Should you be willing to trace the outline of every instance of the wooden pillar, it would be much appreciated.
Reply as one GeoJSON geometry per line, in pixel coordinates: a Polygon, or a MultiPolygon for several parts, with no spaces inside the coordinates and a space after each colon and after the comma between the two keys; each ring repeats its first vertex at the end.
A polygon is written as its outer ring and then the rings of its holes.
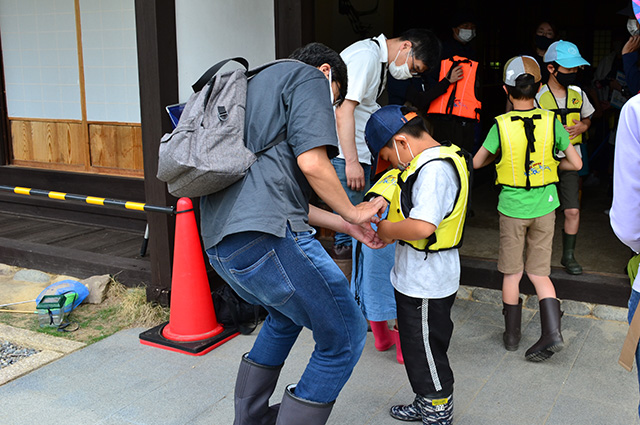
{"type": "Polygon", "coordinates": [[[314,20],[314,0],[274,0],[275,14],[276,58],[286,58],[297,48],[309,43],[315,39],[314,20]]]}
{"type": "MultiPolygon", "coordinates": [[[[175,205],[176,199],[167,192],[165,183],[156,179],[159,143],[163,133],[171,131],[171,124],[165,109],[166,105],[178,103],[178,80],[175,13],[175,0],[135,0],[139,79],[146,203],[154,205],[175,205]]],[[[173,251],[174,217],[156,213],[148,213],[148,222],[150,231],[149,248],[152,271],[151,283],[147,288],[147,299],[167,306],[169,299],[173,251]]]]}
{"type": "Polygon", "coordinates": [[[2,50],[0,44],[0,166],[9,165],[10,163],[10,154],[11,150],[10,145],[11,141],[10,137],[6,95],[5,81],[4,76],[4,67],[2,50]]]}

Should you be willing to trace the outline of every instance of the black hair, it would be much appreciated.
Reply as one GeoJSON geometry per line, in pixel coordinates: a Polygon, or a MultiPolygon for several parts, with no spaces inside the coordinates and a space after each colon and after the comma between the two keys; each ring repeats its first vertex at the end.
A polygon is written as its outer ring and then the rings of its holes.
{"type": "Polygon", "coordinates": [[[457,12],[449,18],[450,25],[453,29],[465,23],[471,23],[477,26],[477,14],[470,12],[457,12]]]}
{"type": "Polygon", "coordinates": [[[554,72],[558,70],[561,65],[560,66],[557,62],[553,61],[553,62],[546,63],[545,65],[552,65],[554,68],[554,72]]]}
{"type": "Polygon", "coordinates": [[[326,63],[331,67],[332,82],[336,82],[339,86],[340,90],[340,96],[337,104],[341,104],[346,96],[348,85],[347,67],[344,61],[336,51],[321,43],[313,42],[297,49],[289,56],[289,58],[298,60],[312,66],[317,68],[326,63]]]}
{"type": "MultiPolygon", "coordinates": [[[[425,133],[429,134],[426,124],[423,118],[418,115],[417,116],[408,121],[407,123],[396,132],[396,134],[402,133],[410,136],[416,138],[422,137],[425,133]]],[[[417,113],[418,109],[413,107],[403,106],[400,110],[403,115],[413,112],[417,113]]],[[[390,146],[394,138],[392,138],[387,142],[387,146],[390,146]]]]}
{"type": "Polygon", "coordinates": [[[515,81],[517,85],[513,86],[506,86],[508,94],[512,96],[515,100],[525,100],[534,99],[539,89],[540,85],[540,81],[536,82],[534,77],[530,74],[525,74],[518,76],[515,81]]]}
{"type": "Polygon", "coordinates": [[[543,19],[539,21],[538,22],[533,29],[534,38],[537,32],[537,30],[543,23],[547,23],[551,28],[554,33],[554,35],[552,38],[553,42],[554,41],[558,40],[559,35],[558,33],[558,29],[554,22],[548,19],[543,19]]]}
{"type": "Polygon", "coordinates": [[[414,58],[423,62],[429,70],[436,68],[440,62],[441,50],[442,49],[440,41],[432,31],[425,29],[409,29],[401,34],[398,38],[402,41],[411,41],[414,57],[414,58]]]}

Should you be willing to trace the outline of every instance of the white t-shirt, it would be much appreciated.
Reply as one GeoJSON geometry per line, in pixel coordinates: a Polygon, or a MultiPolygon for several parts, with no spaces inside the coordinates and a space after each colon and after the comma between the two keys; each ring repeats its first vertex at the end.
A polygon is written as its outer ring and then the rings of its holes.
{"type": "MultiPolygon", "coordinates": [[[[458,249],[452,249],[428,253],[425,260],[425,252],[419,251],[407,244],[396,243],[395,262],[390,276],[393,287],[401,293],[414,298],[444,298],[458,291],[460,278],[460,263],[458,249]]],[[[413,206],[409,214],[410,218],[422,220],[438,226],[445,216],[453,210],[457,192],[460,186],[457,173],[453,165],[447,161],[441,160],[428,162],[420,171],[412,190],[412,196],[413,206]]]]}
{"type": "MultiPolygon", "coordinates": [[[[364,138],[365,125],[371,115],[381,107],[376,101],[386,84],[386,74],[388,53],[385,36],[382,34],[375,38],[378,42],[368,39],[359,41],[344,49],[340,54],[347,66],[348,76],[348,88],[346,99],[358,102],[354,112],[355,124],[355,138],[359,162],[371,165],[371,155],[364,138]]],[[[345,159],[341,148],[338,157],[345,159]]]]}
{"type": "MultiPolygon", "coordinates": [[[[580,87],[572,85],[569,85],[569,88],[577,92],[581,93],[583,101],[580,114],[582,119],[591,117],[596,110],[590,102],[588,97],[580,87]]],[[[543,85],[539,91],[536,96],[536,103],[539,108],[540,104],[539,102],[540,98],[544,92],[549,91],[548,85],[543,85]]],[[[566,108],[567,98],[565,97],[554,97],[559,108],[566,108]]],[[[580,149],[576,148],[576,151],[581,158],[583,156],[580,149]]],[[[558,157],[562,158],[565,156],[563,152],[558,153],[558,157]]]]}

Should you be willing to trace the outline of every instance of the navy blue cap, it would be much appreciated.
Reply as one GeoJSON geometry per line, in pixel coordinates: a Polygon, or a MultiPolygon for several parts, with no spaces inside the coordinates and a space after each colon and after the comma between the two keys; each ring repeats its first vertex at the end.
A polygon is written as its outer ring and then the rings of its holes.
{"type": "Polygon", "coordinates": [[[402,105],[389,105],[381,108],[371,115],[365,127],[365,139],[371,154],[375,157],[380,151],[404,125],[417,116],[416,112],[410,112],[405,115],[401,111],[402,105]]]}

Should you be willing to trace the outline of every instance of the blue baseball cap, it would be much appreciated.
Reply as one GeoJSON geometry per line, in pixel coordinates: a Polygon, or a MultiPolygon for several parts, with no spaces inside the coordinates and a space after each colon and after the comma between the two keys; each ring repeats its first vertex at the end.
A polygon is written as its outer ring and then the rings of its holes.
{"type": "MultiPolygon", "coordinates": [[[[403,114],[401,110],[402,105],[388,105],[377,110],[369,119],[365,127],[365,140],[372,155],[375,158],[381,150],[403,126],[418,115],[414,112],[403,114]]],[[[378,158],[378,162],[375,173],[385,170],[389,167],[389,163],[378,158]]]]}
{"type": "Polygon", "coordinates": [[[546,63],[555,62],[561,66],[567,68],[572,68],[585,65],[589,66],[590,64],[583,58],[582,58],[576,45],[567,41],[560,40],[551,44],[544,55],[543,60],[546,63]]]}
{"type": "Polygon", "coordinates": [[[365,139],[371,154],[375,157],[379,152],[404,125],[417,116],[416,112],[410,112],[405,115],[401,112],[402,105],[388,105],[377,110],[369,119],[365,127],[365,139]]]}

